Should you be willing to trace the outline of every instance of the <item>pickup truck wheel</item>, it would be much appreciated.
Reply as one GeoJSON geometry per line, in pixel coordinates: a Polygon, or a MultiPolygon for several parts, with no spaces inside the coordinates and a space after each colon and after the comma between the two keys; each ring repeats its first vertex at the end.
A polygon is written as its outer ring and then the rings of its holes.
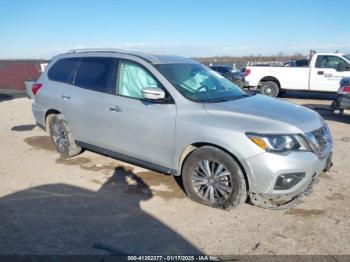
{"type": "Polygon", "coordinates": [[[76,144],[68,124],[66,120],[62,114],[56,114],[58,115],[53,115],[50,117],[49,124],[50,137],[57,151],[63,156],[67,158],[79,154],[82,150],[82,148],[77,145],[76,144]]]}
{"type": "Polygon", "coordinates": [[[209,146],[204,146],[191,153],[185,161],[182,171],[183,183],[187,195],[193,200],[199,203],[214,207],[223,208],[227,209],[233,207],[237,207],[241,204],[246,201],[247,197],[246,185],[244,176],[240,167],[230,155],[217,148],[209,146]]]}
{"type": "Polygon", "coordinates": [[[274,97],[278,97],[280,90],[278,84],[272,81],[266,81],[261,84],[260,90],[261,94],[268,96],[274,97]]]}

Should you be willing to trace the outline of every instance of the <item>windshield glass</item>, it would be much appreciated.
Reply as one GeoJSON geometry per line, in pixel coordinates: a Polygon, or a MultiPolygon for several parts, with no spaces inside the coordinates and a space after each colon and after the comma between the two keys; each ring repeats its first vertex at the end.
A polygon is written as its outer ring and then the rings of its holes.
{"type": "Polygon", "coordinates": [[[194,101],[201,102],[218,102],[236,99],[248,96],[248,94],[228,80],[216,72],[200,64],[194,63],[190,64],[160,64],[155,66],[179,92],[187,98],[194,101]]]}
{"type": "Polygon", "coordinates": [[[350,60],[350,54],[346,54],[345,56],[344,54],[345,60],[346,58],[349,62],[350,60]]]}

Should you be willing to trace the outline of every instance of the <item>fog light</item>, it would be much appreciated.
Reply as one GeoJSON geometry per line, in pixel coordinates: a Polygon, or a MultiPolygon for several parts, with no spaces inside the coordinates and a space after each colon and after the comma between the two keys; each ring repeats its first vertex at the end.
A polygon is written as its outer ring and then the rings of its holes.
{"type": "Polygon", "coordinates": [[[287,174],[281,174],[277,179],[276,183],[274,187],[274,190],[286,190],[291,188],[301,181],[305,176],[305,173],[289,173],[287,174]]]}

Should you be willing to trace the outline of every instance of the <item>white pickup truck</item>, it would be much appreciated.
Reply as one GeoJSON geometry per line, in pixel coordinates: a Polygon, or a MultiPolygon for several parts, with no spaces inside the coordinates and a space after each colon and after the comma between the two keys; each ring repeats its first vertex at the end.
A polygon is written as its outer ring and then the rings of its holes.
{"type": "Polygon", "coordinates": [[[259,89],[262,94],[275,97],[287,90],[298,90],[324,92],[338,92],[340,81],[343,77],[350,77],[350,54],[330,53],[318,53],[313,55],[309,62],[309,66],[303,67],[292,67],[252,66],[247,66],[245,71],[246,75],[245,79],[247,87],[253,89],[259,89]]]}

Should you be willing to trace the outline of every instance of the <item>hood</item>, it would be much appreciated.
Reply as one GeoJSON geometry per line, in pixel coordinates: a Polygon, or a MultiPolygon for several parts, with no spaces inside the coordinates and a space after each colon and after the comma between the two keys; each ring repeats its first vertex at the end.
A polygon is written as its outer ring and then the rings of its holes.
{"type": "Polygon", "coordinates": [[[224,118],[228,121],[232,120],[236,126],[241,127],[244,132],[277,133],[304,133],[316,130],[324,124],[323,118],[316,112],[308,108],[291,103],[282,100],[261,95],[255,95],[249,97],[225,102],[215,103],[207,103],[203,104],[205,109],[210,115],[224,118]]]}

